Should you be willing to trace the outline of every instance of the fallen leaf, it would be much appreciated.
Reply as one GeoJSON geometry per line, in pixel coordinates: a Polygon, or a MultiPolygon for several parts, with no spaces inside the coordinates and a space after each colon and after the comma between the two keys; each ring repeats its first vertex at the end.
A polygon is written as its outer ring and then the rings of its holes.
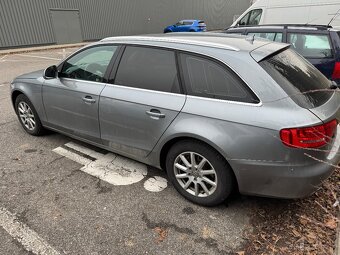
{"type": "Polygon", "coordinates": [[[333,230],[337,228],[337,222],[335,218],[332,218],[330,219],[325,222],[325,226],[328,227],[328,228],[333,230]]]}

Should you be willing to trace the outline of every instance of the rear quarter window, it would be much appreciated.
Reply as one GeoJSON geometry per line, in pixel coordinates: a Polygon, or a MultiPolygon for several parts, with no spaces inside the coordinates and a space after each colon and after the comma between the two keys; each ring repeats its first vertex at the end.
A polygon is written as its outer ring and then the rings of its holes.
{"type": "Polygon", "coordinates": [[[225,66],[213,60],[208,59],[204,57],[188,54],[181,54],[180,57],[184,73],[184,77],[185,87],[188,95],[233,101],[249,103],[259,103],[259,100],[256,96],[240,78],[231,70],[225,66]]]}
{"type": "Polygon", "coordinates": [[[298,105],[304,108],[311,109],[322,105],[329,100],[334,91],[329,91],[330,84],[331,82],[318,70],[306,60],[297,54],[292,49],[288,49],[263,60],[259,63],[264,69],[298,105]]]}

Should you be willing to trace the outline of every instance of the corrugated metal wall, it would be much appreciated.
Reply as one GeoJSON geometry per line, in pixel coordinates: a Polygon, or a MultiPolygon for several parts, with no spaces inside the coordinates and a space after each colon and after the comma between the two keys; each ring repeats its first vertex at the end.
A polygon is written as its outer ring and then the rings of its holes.
{"type": "Polygon", "coordinates": [[[232,23],[233,15],[240,14],[249,6],[249,0],[133,0],[19,0],[0,0],[0,48],[16,47],[20,46],[46,44],[53,44],[56,42],[50,15],[50,9],[72,9],[79,10],[82,30],[83,41],[96,40],[109,36],[154,33],[162,32],[164,27],[174,23],[182,19],[202,19],[206,21],[209,29],[216,29],[223,28],[232,23]]]}

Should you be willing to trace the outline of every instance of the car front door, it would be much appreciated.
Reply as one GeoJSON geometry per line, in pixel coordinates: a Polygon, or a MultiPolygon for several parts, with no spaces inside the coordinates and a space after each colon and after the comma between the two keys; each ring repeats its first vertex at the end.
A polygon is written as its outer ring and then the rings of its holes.
{"type": "Polygon", "coordinates": [[[85,49],[67,59],[59,68],[58,78],[52,79],[47,79],[44,81],[42,94],[48,125],[51,127],[88,140],[97,142],[101,142],[98,115],[99,96],[106,83],[106,73],[113,56],[117,52],[118,46],[112,45],[101,45],[85,49]]]}
{"type": "Polygon", "coordinates": [[[181,89],[177,69],[175,51],[149,47],[133,46],[127,46],[121,58],[119,66],[116,69],[116,75],[114,80],[111,85],[107,85],[101,93],[99,111],[101,135],[104,144],[108,146],[113,150],[137,159],[146,157],[152,150],[162,135],[181,110],[185,102],[185,95],[181,94],[181,89]]]}

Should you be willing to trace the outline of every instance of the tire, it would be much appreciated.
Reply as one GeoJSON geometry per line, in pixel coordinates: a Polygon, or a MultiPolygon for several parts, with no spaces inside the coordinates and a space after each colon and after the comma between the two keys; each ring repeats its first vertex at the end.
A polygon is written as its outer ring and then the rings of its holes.
{"type": "Polygon", "coordinates": [[[167,30],[163,33],[171,33],[173,31],[167,30]]]}
{"type": "Polygon", "coordinates": [[[195,32],[195,30],[189,30],[189,32],[195,32]]]}
{"type": "Polygon", "coordinates": [[[166,158],[166,169],[169,179],[180,194],[190,201],[197,204],[205,206],[215,206],[224,202],[232,192],[234,183],[234,178],[232,170],[226,160],[216,151],[209,146],[201,142],[193,140],[185,140],[177,143],[172,146],[169,151],[166,158]],[[197,167],[192,170],[190,166],[192,159],[191,154],[196,162],[197,167]],[[202,159],[206,159],[201,168],[199,162],[203,162],[202,159]],[[205,189],[203,187],[201,183],[204,183],[205,189]],[[183,160],[183,156],[188,161],[183,160]]]}
{"type": "Polygon", "coordinates": [[[16,98],[15,103],[15,110],[18,117],[19,121],[26,132],[31,135],[35,136],[39,136],[45,134],[45,130],[41,123],[40,119],[33,105],[30,101],[25,95],[21,94],[16,98]]]}

